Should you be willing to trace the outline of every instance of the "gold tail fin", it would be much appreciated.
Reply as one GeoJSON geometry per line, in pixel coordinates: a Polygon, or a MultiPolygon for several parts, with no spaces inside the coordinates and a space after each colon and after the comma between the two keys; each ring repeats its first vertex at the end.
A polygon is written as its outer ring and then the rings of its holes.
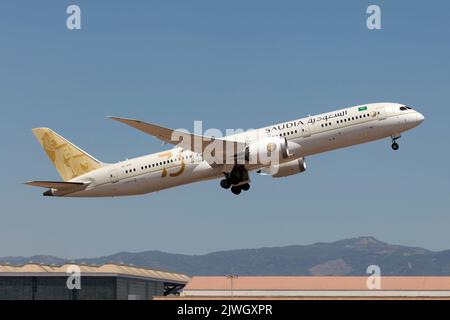
{"type": "Polygon", "coordinates": [[[49,158],[54,165],[64,181],[68,181],[74,178],[100,168],[104,165],[99,161],[71,143],[50,129],[48,128],[36,128],[32,130],[34,134],[49,158]]]}

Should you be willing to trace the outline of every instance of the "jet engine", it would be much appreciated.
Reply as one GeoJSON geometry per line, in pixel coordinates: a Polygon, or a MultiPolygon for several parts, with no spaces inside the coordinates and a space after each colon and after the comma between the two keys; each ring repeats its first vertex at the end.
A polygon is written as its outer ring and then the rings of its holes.
{"type": "Polygon", "coordinates": [[[300,149],[300,145],[294,142],[289,141],[285,138],[279,137],[272,137],[259,140],[249,145],[245,150],[245,162],[252,164],[262,164],[275,165],[281,161],[293,156],[300,149]]]}
{"type": "Polygon", "coordinates": [[[292,161],[262,169],[259,173],[266,175],[270,175],[274,178],[280,178],[294,175],[300,173],[306,172],[306,163],[304,158],[300,158],[292,161]]]}

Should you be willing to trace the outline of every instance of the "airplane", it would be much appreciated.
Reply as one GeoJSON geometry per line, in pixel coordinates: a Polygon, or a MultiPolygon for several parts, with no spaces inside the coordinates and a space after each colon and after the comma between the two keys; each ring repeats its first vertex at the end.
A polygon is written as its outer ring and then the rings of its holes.
{"type": "Polygon", "coordinates": [[[48,128],[36,128],[32,130],[47,155],[58,171],[63,181],[31,181],[24,184],[48,189],[42,195],[62,197],[111,197],[141,195],[195,182],[222,178],[219,185],[225,189],[230,189],[233,194],[238,195],[250,189],[250,182],[249,172],[253,171],[276,178],[288,177],[306,171],[305,157],[390,137],[393,151],[399,149],[398,140],[403,132],[416,127],[425,120],[422,114],[403,104],[393,103],[372,103],[343,109],[235,134],[220,138],[192,134],[167,128],[137,120],[115,117],[110,118],[139,130],[176,147],[164,151],[112,164],[103,163],[48,128]],[[274,161],[262,161],[259,155],[276,156],[268,159],[274,161]],[[213,148],[214,152],[207,152],[213,143],[223,148],[213,148]],[[179,142],[186,140],[184,144],[179,142]]]}

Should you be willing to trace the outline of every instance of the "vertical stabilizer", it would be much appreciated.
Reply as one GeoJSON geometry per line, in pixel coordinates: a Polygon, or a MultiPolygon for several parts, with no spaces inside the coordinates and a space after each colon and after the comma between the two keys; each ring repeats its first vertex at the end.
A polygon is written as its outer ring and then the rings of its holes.
{"type": "Polygon", "coordinates": [[[70,142],[59,135],[55,132],[48,128],[36,128],[32,130],[34,134],[49,158],[64,181],[68,181],[79,176],[100,168],[104,165],[99,161],[70,142]]]}

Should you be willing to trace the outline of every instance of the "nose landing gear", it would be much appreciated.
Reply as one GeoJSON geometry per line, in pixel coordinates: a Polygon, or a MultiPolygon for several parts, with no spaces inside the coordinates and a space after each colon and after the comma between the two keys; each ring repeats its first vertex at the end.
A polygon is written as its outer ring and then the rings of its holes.
{"type": "Polygon", "coordinates": [[[392,138],[392,146],[391,146],[394,151],[397,151],[399,148],[399,143],[398,145],[397,140],[401,138],[401,135],[398,135],[390,137],[392,138]]]}

